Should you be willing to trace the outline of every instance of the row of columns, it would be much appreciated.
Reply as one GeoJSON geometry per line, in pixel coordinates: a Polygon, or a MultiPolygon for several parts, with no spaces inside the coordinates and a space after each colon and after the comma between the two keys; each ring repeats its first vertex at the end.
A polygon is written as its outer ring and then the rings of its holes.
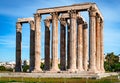
{"type": "MultiPolygon", "coordinates": [[[[22,62],[21,57],[22,43],[22,22],[17,22],[16,25],[16,62],[15,71],[19,72],[22,71],[22,65],[21,67],[22,62]]],[[[30,25],[30,71],[34,69],[35,63],[35,55],[34,57],[35,53],[35,28],[34,21],[29,21],[30,25]]]]}
{"type": "Polygon", "coordinates": [[[90,21],[89,25],[90,27],[89,31],[90,29],[89,36],[90,34],[89,38],[90,36],[89,41],[89,46],[90,60],[89,71],[100,72],[104,72],[104,55],[103,48],[104,50],[103,45],[103,21],[100,17],[99,14],[97,14],[95,9],[93,8],[92,7],[89,11],[90,20],[89,23],[90,21]]]}
{"type": "MultiPolygon", "coordinates": [[[[89,58],[88,55],[88,36],[87,23],[83,21],[81,17],[77,17],[77,12],[73,10],[72,10],[69,12],[70,22],[71,23],[67,22],[65,18],[61,18],[60,21],[60,64],[60,69],[63,70],[69,69],[67,70],[71,72],[78,71],[89,71],[96,72],[98,71],[103,72],[104,70],[104,65],[103,38],[103,22],[99,16],[100,15],[97,15],[95,10],[92,7],[89,12],[90,19],[89,28],[89,58]],[[68,28],[67,34],[68,34],[67,40],[68,44],[66,45],[66,23],[68,28]],[[66,46],[67,46],[67,56],[66,55],[66,46]],[[89,59],[89,68],[88,65],[88,57],[89,59]],[[66,67],[66,62],[67,62],[67,68],[66,67]],[[68,61],[66,61],[66,56],[67,58],[67,60],[68,61]]],[[[52,48],[51,50],[52,60],[50,64],[50,20],[46,19],[45,22],[45,70],[56,71],[60,71],[58,67],[58,12],[57,14],[56,12],[51,14],[52,16],[52,48]],[[52,62],[52,66],[50,66],[51,64],[52,62]]],[[[39,14],[35,14],[34,16],[35,20],[35,24],[34,22],[30,22],[31,27],[30,36],[30,71],[33,72],[40,72],[42,71],[40,68],[41,56],[41,50],[40,52],[41,46],[41,42],[40,44],[41,36],[41,23],[41,15],[39,14]]],[[[22,40],[21,33],[21,27],[22,27],[21,23],[17,23],[16,44],[16,71],[21,71],[21,38],[22,40]]]]}

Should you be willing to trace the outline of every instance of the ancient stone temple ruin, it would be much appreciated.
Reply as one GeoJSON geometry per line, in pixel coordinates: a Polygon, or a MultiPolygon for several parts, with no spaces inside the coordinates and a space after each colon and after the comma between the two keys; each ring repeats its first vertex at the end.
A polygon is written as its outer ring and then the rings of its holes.
{"type": "Polygon", "coordinates": [[[34,18],[19,18],[16,24],[16,64],[15,71],[17,72],[21,72],[21,50],[22,42],[21,44],[22,38],[22,24],[25,23],[29,23],[30,25],[30,72],[44,72],[42,71],[51,72],[63,72],[61,71],[68,72],[90,72],[99,73],[104,72],[104,56],[103,37],[103,17],[96,4],[94,3],[84,3],[82,4],[77,4],[66,6],[56,7],[52,8],[48,8],[38,9],[36,13],[34,14],[34,18]],[[45,56],[44,54],[45,63],[44,69],[43,71],[40,67],[41,63],[41,39],[41,21],[42,15],[46,15],[44,14],[49,14],[49,16],[44,19],[45,29],[45,40],[44,45],[45,43],[44,51],[45,56]],[[89,16],[89,22],[86,22],[81,15],[81,12],[84,12],[87,11],[89,16]],[[58,52],[60,51],[60,68],[59,70],[58,63],[58,52]],[[58,26],[60,23],[60,39],[58,39],[58,26]],[[58,41],[60,41],[60,50],[58,48],[58,41]],[[52,25],[52,30],[50,29],[50,25],[52,25]],[[52,33],[52,37],[50,37],[51,32],[52,33]],[[50,45],[51,45],[52,49],[50,49],[50,45]],[[52,60],[50,57],[51,54],[52,60]],[[51,40],[52,44],[50,44],[51,40]]]}

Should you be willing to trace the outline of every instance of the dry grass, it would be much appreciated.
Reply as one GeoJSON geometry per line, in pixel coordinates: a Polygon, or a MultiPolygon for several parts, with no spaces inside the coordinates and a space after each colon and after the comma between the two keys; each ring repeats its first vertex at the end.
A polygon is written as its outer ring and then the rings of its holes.
{"type": "Polygon", "coordinates": [[[12,81],[12,83],[16,82],[29,83],[120,83],[120,80],[117,79],[117,76],[111,76],[113,77],[109,77],[100,79],[89,79],[75,78],[21,78],[23,77],[19,78],[7,77],[3,78],[5,77],[0,78],[0,83],[9,83],[7,82],[11,83],[12,81]]]}

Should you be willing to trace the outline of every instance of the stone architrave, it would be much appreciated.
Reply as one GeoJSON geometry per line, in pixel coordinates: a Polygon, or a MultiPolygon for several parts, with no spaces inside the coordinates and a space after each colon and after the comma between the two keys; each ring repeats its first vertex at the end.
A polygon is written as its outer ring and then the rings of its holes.
{"type": "Polygon", "coordinates": [[[69,45],[70,43],[69,53],[70,67],[68,70],[68,71],[73,72],[77,71],[76,70],[76,42],[77,44],[76,40],[76,37],[77,33],[76,35],[77,31],[76,24],[77,26],[76,19],[76,15],[77,17],[76,12],[77,11],[72,10],[68,13],[70,13],[70,38],[69,45]]]}
{"type": "Polygon", "coordinates": [[[100,27],[100,53],[101,51],[100,56],[100,70],[103,74],[105,72],[104,67],[104,52],[103,39],[103,20],[101,18],[100,27]]]}
{"type": "Polygon", "coordinates": [[[60,69],[62,70],[66,70],[66,19],[65,18],[61,18],[60,21],[60,69]]]}
{"type": "Polygon", "coordinates": [[[90,25],[88,26],[90,26],[90,30],[89,34],[90,36],[89,41],[90,45],[89,46],[90,58],[89,71],[96,72],[96,37],[95,39],[96,35],[95,32],[96,28],[95,30],[96,26],[96,18],[95,20],[96,15],[96,11],[92,6],[89,11],[89,14],[90,18],[89,16],[90,21],[90,25]]]}
{"type": "Polygon", "coordinates": [[[100,69],[100,18],[97,14],[96,19],[96,65],[97,63],[96,68],[99,73],[100,69]]]}
{"type": "Polygon", "coordinates": [[[58,13],[54,13],[50,14],[52,15],[52,66],[50,71],[56,72],[59,71],[58,64],[58,13]]]}
{"type": "Polygon", "coordinates": [[[86,72],[88,69],[88,29],[87,22],[84,22],[83,27],[83,68],[86,72]]]}
{"type": "Polygon", "coordinates": [[[43,22],[45,22],[45,65],[44,69],[46,70],[50,70],[50,20],[47,19],[43,22]]]}
{"type": "Polygon", "coordinates": [[[41,18],[40,14],[36,14],[34,15],[35,21],[35,60],[34,64],[35,62],[34,66],[34,70],[31,72],[40,72],[43,70],[40,69],[41,61],[41,45],[40,41],[41,37],[41,30],[40,32],[41,28],[41,18]]]}
{"type": "Polygon", "coordinates": [[[21,55],[22,41],[22,24],[19,22],[17,22],[16,25],[16,60],[15,71],[17,72],[21,72],[22,71],[21,62],[22,64],[21,55]]]}
{"type": "Polygon", "coordinates": [[[77,26],[78,24],[77,31],[77,67],[78,71],[83,71],[83,23],[84,23],[81,17],[77,17],[77,26]]]}
{"type": "Polygon", "coordinates": [[[35,64],[34,66],[35,62],[34,64],[35,60],[34,62],[35,58],[35,26],[34,21],[30,21],[30,72],[33,71],[35,64]]]}

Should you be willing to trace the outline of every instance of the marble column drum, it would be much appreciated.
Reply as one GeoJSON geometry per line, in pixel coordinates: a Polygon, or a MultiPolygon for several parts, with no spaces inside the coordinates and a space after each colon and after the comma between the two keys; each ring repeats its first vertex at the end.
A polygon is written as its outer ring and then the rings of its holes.
{"type": "Polygon", "coordinates": [[[41,35],[41,18],[40,14],[36,14],[34,15],[35,21],[35,63],[34,61],[35,65],[34,63],[35,66],[33,71],[31,72],[39,72],[43,71],[40,69],[41,61],[41,41],[40,43],[41,35]]]}
{"type": "Polygon", "coordinates": [[[69,55],[70,51],[69,53],[70,49],[70,20],[68,18],[67,23],[67,35],[68,33],[67,38],[67,69],[71,68],[70,67],[70,53],[69,55]]]}
{"type": "Polygon", "coordinates": [[[50,71],[56,72],[59,71],[58,64],[58,13],[54,13],[50,14],[52,15],[52,66],[50,71]]]}
{"type": "Polygon", "coordinates": [[[62,70],[66,70],[66,19],[65,18],[61,18],[60,21],[60,69],[62,70]]]}
{"type": "Polygon", "coordinates": [[[16,60],[15,71],[17,72],[21,72],[22,70],[21,63],[22,65],[21,55],[22,41],[22,24],[19,22],[17,22],[16,25],[16,60]]]}
{"type": "Polygon", "coordinates": [[[45,25],[45,64],[44,69],[46,70],[50,70],[50,21],[51,20],[47,19],[44,21],[45,25]]]}
{"type": "Polygon", "coordinates": [[[68,71],[73,72],[77,71],[76,70],[76,42],[77,44],[76,39],[76,38],[77,33],[76,35],[77,31],[76,24],[77,26],[76,21],[76,11],[72,10],[70,12],[70,43],[69,41],[70,47],[69,52],[70,56],[69,54],[70,65],[70,69],[69,67],[68,71]]]}
{"type": "Polygon", "coordinates": [[[78,24],[77,31],[77,67],[78,71],[83,71],[83,23],[84,23],[81,17],[77,17],[77,26],[78,24]]]}
{"type": "Polygon", "coordinates": [[[87,22],[84,22],[83,27],[83,67],[84,71],[87,71],[88,69],[88,27],[87,22]]]}
{"type": "Polygon", "coordinates": [[[103,20],[101,18],[100,27],[100,50],[101,54],[100,57],[100,61],[101,65],[100,63],[100,69],[103,74],[105,72],[104,67],[104,51],[103,38],[103,20]]]}
{"type": "Polygon", "coordinates": [[[95,19],[96,15],[96,11],[93,7],[89,10],[89,14],[90,18],[89,16],[90,22],[90,26],[89,24],[90,28],[89,27],[90,31],[89,34],[90,36],[89,41],[90,45],[89,46],[90,58],[89,71],[96,72],[96,39],[95,41],[96,37],[95,39],[96,35],[95,37],[96,33],[95,35],[96,21],[95,19]]]}
{"type": "Polygon", "coordinates": [[[96,68],[99,73],[100,69],[100,18],[97,14],[96,19],[96,65],[97,63],[96,68]]]}
{"type": "Polygon", "coordinates": [[[30,21],[30,72],[34,70],[34,65],[35,67],[34,63],[35,65],[34,61],[35,63],[34,59],[35,61],[35,26],[34,21],[30,21]]]}

